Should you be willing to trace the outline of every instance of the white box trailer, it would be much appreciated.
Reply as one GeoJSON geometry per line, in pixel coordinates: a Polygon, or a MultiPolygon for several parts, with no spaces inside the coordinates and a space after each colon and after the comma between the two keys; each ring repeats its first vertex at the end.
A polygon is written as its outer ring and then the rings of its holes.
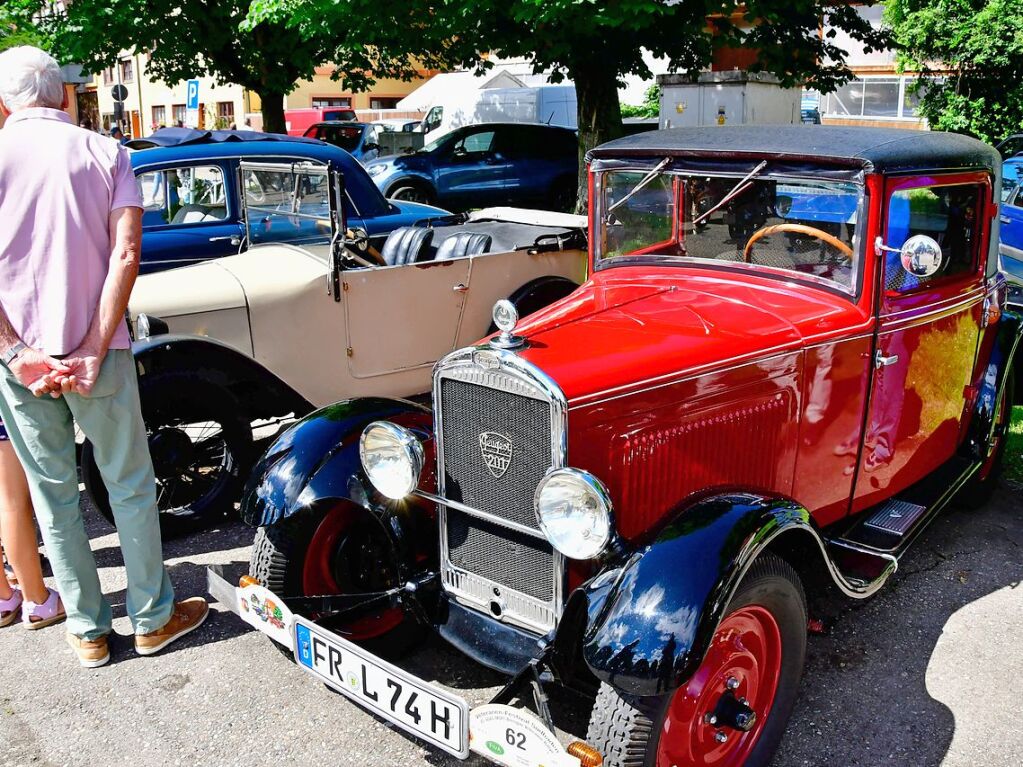
{"type": "Polygon", "coordinates": [[[431,107],[423,121],[424,130],[427,134],[427,141],[431,141],[457,128],[467,125],[495,122],[545,124],[573,128],[578,127],[575,85],[544,85],[535,87],[509,88],[488,88],[446,94],[431,107]]]}
{"type": "Polygon", "coordinates": [[[798,124],[801,120],[800,106],[801,88],[782,88],[776,76],[769,73],[754,73],[735,70],[729,71],[700,73],[695,79],[689,76],[677,74],[659,75],[656,80],[661,89],[659,127],[664,128],[748,124],[798,124]]]}

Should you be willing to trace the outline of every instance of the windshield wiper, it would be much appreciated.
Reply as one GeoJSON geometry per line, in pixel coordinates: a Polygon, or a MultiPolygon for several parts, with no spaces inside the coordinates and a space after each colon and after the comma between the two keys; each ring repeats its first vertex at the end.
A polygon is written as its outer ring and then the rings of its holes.
{"type": "Polygon", "coordinates": [[[622,198],[610,206],[605,212],[604,221],[606,225],[611,223],[611,215],[613,211],[622,206],[638,192],[657,177],[661,174],[662,170],[670,163],[672,158],[666,157],[645,176],[622,198]]]}
{"type": "Polygon", "coordinates": [[[713,213],[742,193],[752,185],[751,180],[763,170],[768,162],[764,160],[742,179],[715,205],[703,213],[691,222],[694,228],[713,213]]]}

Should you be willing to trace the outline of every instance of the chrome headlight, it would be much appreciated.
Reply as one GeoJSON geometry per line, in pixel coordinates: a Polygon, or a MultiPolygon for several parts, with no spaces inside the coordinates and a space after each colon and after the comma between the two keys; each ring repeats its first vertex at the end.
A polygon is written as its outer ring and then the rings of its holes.
{"type": "Polygon", "coordinates": [[[379,165],[370,165],[367,169],[368,174],[372,177],[378,176],[384,173],[387,168],[386,165],[381,164],[379,165]]]}
{"type": "Polygon", "coordinates": [[[157,317],[144,313],[140,313],[136,319],[136,340],[144,340],[156,335],[163,335],[169,333],[169,326],[165,321],[157,317]]]}
{"type": "Polygon", "coordinates": [[[586,472],[570,468],[564,468],[549,472],[541,481],[534,496],[534,508],[541,530],[553,546],[565,556],[574,559],[591,559],[602,552],[611,539],[611,503],[607,490],[597,478],[586,472]]]}
{"type": "Polygon", "coordinates": [[[363,468],[374,487],[383,495],[394,500],[405,498],[418,486],[424,463],[424,451],[420,440],[409,430],[388,422],[379,421],[369,424],[364,430],[360,439],[360,457],[363,468]]]}

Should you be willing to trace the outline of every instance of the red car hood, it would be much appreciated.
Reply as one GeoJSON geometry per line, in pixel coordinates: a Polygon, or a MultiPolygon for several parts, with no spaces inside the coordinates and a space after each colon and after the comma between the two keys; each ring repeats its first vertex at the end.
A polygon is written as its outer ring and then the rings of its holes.
{"type": "Polygon", "coordinates": [[[848,299],[815,288],[752,276],[716,273],[705,270],[672,268],[657,270],[643,269],[641,276],[628,266],[598,273],[571,296],[524,321],[516,331],[528,338],[529,346],[518,353],[555,379],[573,405],[606,393],[613,393],[770,355],[802,346],[808,337],[823,336],[864,323],[866,316],[848,299]]]}

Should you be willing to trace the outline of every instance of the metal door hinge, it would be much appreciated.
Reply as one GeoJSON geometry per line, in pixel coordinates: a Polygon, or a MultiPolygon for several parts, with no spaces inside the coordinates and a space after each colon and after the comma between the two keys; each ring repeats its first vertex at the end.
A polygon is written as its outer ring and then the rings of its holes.
{"type": "Polygon", "coordinates": [[[349,283],[345,282],[342,282],[342,290],[345,292],[349,291],[349,283]]]}
{"type": "Polygon", "coordinates": [[[885,357],[881,350],[876,350],[874,361],[875,363],[875,368],[878,369],[895,364],[899,361],[899,355],[897,354],[885,357]]]}
{"type": "Polygon", "coordinates": [[[352,347],[347,347],[346,352],[347,356],[349,357],[353,357],[354,352],[352,347]]]}

